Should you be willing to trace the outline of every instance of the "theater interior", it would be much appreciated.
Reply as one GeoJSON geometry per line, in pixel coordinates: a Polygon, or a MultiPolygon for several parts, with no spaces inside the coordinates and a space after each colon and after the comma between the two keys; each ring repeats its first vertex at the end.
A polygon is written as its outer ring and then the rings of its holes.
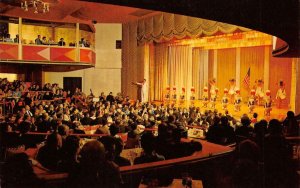
{"type": "Polygon", "coordinates": [[[0,187],[198,187],[210,188],[221,187],[292,187],[299,187],[300,179],[300,2],[296,0],[261,1],[175,0],[160,1],[150,0],[1,0],[0,6],[0,187]]]}

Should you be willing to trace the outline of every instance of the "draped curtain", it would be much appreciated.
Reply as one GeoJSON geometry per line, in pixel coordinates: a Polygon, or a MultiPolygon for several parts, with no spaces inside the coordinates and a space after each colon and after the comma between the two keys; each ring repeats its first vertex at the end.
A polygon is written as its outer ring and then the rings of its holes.
{"type": "MultiPolygon", "coordinates": [[[[241,94],[243,98],[247,98],[249,95],[249,91],[243,82],[249,68],[250,68],[250,89],[251,87],[252,89],[255,84],[255,80],[259,79],[263,79],[264,75],[264,46],[261,46],[257,47],[245,47],[241,48],[240,61],[240,76],[241,80],[240,84],[241,88],[241,94]]],[[[270,74],[270,76],[275,76],[271,74],[270,74]]]]}
{"type": "Polygon", "coordinates": [[[204,50],[200,48],[194,48],[193,50],[192,59],[193,57],[192,70],[192,85],[195,89],[195,95],[196,99],[197,99],[201,98],[203,89],[204,86],[208,84],[208,73],[209,75],[208,68],[208,50],[204,50]]]}
{"type": "Polygon", "coordinates": [[[185,89],[185,96],[187,97],[191,96],[189,91],[191,87],[192,75],[192,68],[191,63],[192,65],[192,54],[191,47],[187,45],[181,45],[179,46],[170,46],[169,48],[168,69],[168,82],[171,87],[171,88],[176,87],[176,93],[179,97],[182,92],[182,87],[186,88],[185,89]]]}
{"type": "Polygon", "coordinates": [[[163,100],[164,96],[164,91],[168,84],[168,52],[168,46],[164,44],[159,44],[161,45],[156,45],[154,48],[154,63],[153,61],[154,69],[154,77],[152,78],[154,81],[154,85],[153,83],[154,88],[153,89],[154,93],[153,96],[154,100],[163,100]]]}
{"type": "Polygon", "coordinates": [[[245,31],[249,31],[250,29],[234,25],[219,22],[215,21],[198,18],[180,15],[168,13],[160,13],[160,14],[150,17],[143,19],[138,20],[137,33],[137,38],[138,44],[142,44],[155,41],[156,42],[169,41],[174,38],[178,39],[182,39],[186,37],[196,38],[202,35],[210,36],[218,33],[222,33],[226,34],[228,33],[232,33],[237,30],[245,31]]]}
{"type": "MultiPolygon", "coordinates": [[[[286,101],[282,105],[286,107],[289,105],[291,97],[290,98],[291,94],[292,66],[292,58],[279,58],[271,57],[270,60],[270,65],[269,74],[270,75],[269,80],[269,88],[271,92],[272,98],[275,99],[276,94],[279,87],[279,82],[280,80],[284,81],[285,85],[285,88],[287,96],[286,101]]],[[[299,104],[299,101],[295,101],[298,102],[299,104]]],[[[270,52],[271,54],[271,49],[270,52]]]]}
{"type": "Polygon", "coordinates": [[[229,80],[236,77],[236,50],[235,48],[232,48],[228,49],[221,49],[217,51],[217,84],[216,84],[219,89],[220,94],[221,96],[223,95],[223,91],[225,88],[229,89],[229,80]]]}

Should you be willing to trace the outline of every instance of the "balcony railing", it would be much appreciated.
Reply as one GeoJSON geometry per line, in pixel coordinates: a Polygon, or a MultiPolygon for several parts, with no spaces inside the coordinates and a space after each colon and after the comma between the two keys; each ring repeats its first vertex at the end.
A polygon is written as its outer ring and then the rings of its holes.
{"type": "Polygon", "coordinates": [[[0,61],[21,61],[19,62],[26,61],[33,61],[49,63],[54,62],[75,63],[77,62],[95,65],[95,54],[94,50],[90,48],[78,47],[65,47],[61,46],[31,45],[24,45],[19,46],[19,44],[15,43],[0,43],[0,61]]]}

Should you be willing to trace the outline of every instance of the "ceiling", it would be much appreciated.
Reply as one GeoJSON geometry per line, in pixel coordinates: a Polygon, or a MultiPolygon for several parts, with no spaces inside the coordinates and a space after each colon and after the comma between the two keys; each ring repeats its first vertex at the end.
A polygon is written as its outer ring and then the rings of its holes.
{"type": "Polygon", "coordinates": [[[26,19],[30,19],[53,22],[76,23],[77,22],[88,25],[93,29],[93,22],[104,23],[123,23],[132,21],[149,16],[155,15],[159,11],[168,12],[203,18],[241,26],[264,32],[279,37],[288,43],[287,51],[281,56],[290,57],[300,57],[300,33],[299,29],[300,23],[300,15],[299,17],[300,4],[298,0],[228,0],[224,1],[218,0],[169,0],[165,1],[151,0],[60,0],[43,0],[50,3],[50,13],[40,14],[35,14],[31,11],[25,12],[20,8],[21,0],[0,0],[0,16],[15,17],[21,17],[26,19]]]}
{"type": "Polygon", "coordinates": [[[30,11],[26,12],[20,7],[22,0],[0,0],[0,16],[13,17],[21,17],[25,19],[54,22],[59,23],[80,23],[90,25],[90,27],[93,27],[93,23],[97,22],[100,23],[125,23],[156,14],[158,12],[138,8],[134,8],[122,6],[89,2],[85,2],[76,0],[42,0],[45,2],[50,2],[50,12],[44,13],[35,14],[32,8],[28,10],[30,11]]]}

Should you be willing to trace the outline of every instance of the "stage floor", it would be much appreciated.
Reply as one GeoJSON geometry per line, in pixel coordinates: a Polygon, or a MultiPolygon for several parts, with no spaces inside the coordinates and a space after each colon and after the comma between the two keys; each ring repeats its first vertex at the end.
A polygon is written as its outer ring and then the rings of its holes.
{"type": "MultiPolygon", "coordinates": [[[[272,105],[272,110],[270,116],[265,116],[265,110],[263,106],[255,106],[254,110],[252,110],[258,114],[258,120],[264,119],[268,121],[275,118],[275,119],[284,120],[286,116],[286,112],[290,110],[286,107],[282,108],[277,108],[277,106],[276,105],[272,105]]],[[[234,106],[233,104],[229,104],[227,108],[230,114],[237,119],[240,119],[243,114],[248,114],[249,117],[252,117],[252,114],[249,113],[249,110],[247,104],[242,104],[241,109],[242,110],[237,112],[234,110],[234,106]]],[[[206,110],[215,110],[209,106],[211,106],[209,103],[207,108],[203,107],[203,103],[201,100],[197,100],[193,103],[195,107],[200,107],[202,113],[206,110]]],[[[222,109],[222,105],[220,101],[217,101],[216,104],[215,109],[219,110],[217,111],[223,113],[226,111],[222,109]]],[[[191,105],[190,101],[186,102],[185,101],[183,105],[178,102],[176,103],[176,107],[187,107],[191,105]]],[[[154,101],[155,104],[162,104],[163,102],[161,101],[154,101]]],[[[170,104],[170,102],[164,102],[165,106],[170,104]]]]}

